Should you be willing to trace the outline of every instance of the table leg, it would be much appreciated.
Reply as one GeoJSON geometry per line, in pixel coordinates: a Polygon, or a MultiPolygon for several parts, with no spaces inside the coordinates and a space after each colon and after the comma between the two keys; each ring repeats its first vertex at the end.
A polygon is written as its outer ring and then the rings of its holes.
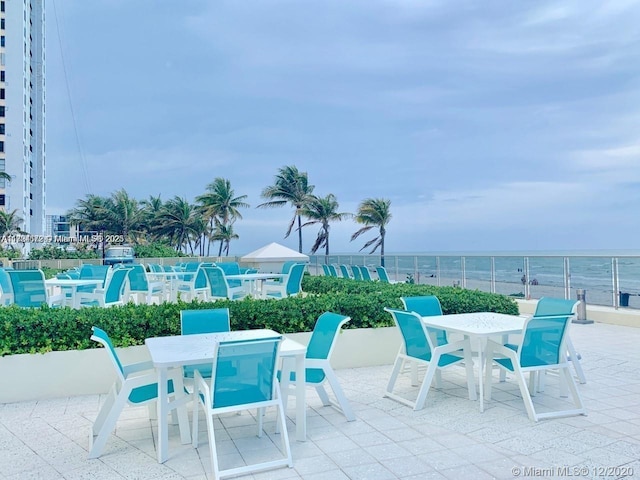
{"type": "Polygon", "coordinates": [[[157,458],[159,463],[163,463],[166,461],[168,454],[168,436],[167,413],[168,401],[167,378],[167,369],[163,368],[158,368],[158,388],[157,409],[158,438],[157,453],[157,458]]]}
{"type": "Polygon", "coordinates": [[[477,340],[479,340],[478,358],[479,360],[479,397],[480,413],[484,412],[484,377],[483,373],[485,369],[485,359],[486,353],[487,337],[481,337],[477,340]]]}
{"type": "Polygon", "coordinates": [[[305,370],[305,353],[296,355],[296,436],[298,441],[306,441],[306,382],[304,381],[306,377],[305,370]]]}

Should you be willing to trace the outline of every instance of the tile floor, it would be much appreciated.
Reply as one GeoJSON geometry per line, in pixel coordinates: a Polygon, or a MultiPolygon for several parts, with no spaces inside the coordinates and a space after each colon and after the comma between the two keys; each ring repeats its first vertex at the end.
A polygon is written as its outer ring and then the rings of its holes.
{"type": "MultiPolygon", "coordinates": [[[[536,424],[529,421],[514,381],[494,386],[494,397],[480,414],[477,402],[468,401],[462,368],[455,367],[443,373],[443,389],[430,391],[425,410],[416,412],[382,396],[391,365],[339,370],[339,378],[356,412],[357,420],[349,423],[330,407],[322,407],[313,390],[308,393],[308,442],[298,442],[293,439],[295,426],[290,422],[294,466],[239,478],[247,479],[380,480],[559,478],[640,478],[640,328],[596,324],[572,326],[572,339],[581,356],[588,383],[579,387],[589,416],[544,420],[536,424]]],[[[170,431],[170,458],[162,465],[155,461],[155,421],[149,421],[147,408],[126,407],[100,459],[87,460],[88,433],[103,398],[97,395],[41,401],[0,405],[0,479],[205,479],[210,472],[206,429],[202,424],[199,449],[180,444],[176,426],[170,431]]],[[[278,443],[272,413],[266,419],[266,435],[257,439],[251,413],[225,416],[218,425],[220,459],[223,466],[233,466],[242,461],[238,447],[247,458],[268,455],[278,443]]],[[[558,391],[553,378],[548,379],[546,391],[534,398],[541,409],[559,402],[551,396],[558,391]]],[[[289,404],[289,416],[293,419],[293,398],[289,404]]],[[[409,394],[413,388],[405,381],[404,387],[409,394]]]]}

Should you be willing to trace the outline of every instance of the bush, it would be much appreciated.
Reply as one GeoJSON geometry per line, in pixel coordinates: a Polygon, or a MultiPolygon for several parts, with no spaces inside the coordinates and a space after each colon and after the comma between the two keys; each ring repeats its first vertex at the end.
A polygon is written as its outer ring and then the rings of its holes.
{"type": "Polygon", "coordinates": [[[346,328],[384,327],[394,325],[391,316],[382,309],[386,307],[402,308],[400,296],[437,294],[441,302],[445,314],[481,311],[493,311],[508,314],[518,314],[518,307],[515,301],[505,296],[457,288],[404,284],[387,284],[326,277],[305,276],[302,284],[307,296],[285,298],[280,300],[257,300],[249,298],[239,301],[219,300],[215,302],[169,303],[158,305],[128,305],[106,308],[95,307],[77,310],[44,306],[36,309],[25,309],[15,306],[4,307],[0,328],[0,356],[23,353],[42,353],[50,351],[94,348],[98,345],[90,339],[93,324],[108,332],[115,346],[120,347],[143,344],[146,337],[180,334],[179,311],[185,309],[230,308],[232,330],[263,328],[269,328],[284,334],[312,330],[319,315],[327,310],[352,317],[346,328]]]}
{"type": "Polygon", "coordinates": [[[155,242],[143,245],[137,244],[134,246],[136,258],[156,258],[179,257],[189,256],[183,252],[174,250],[176,249],[163,243],[155,242]]]}

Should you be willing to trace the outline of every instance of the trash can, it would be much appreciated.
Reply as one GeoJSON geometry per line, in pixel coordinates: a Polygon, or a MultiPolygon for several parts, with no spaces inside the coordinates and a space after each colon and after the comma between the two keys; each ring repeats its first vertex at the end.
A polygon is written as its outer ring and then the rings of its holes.
{"type": "Polygon", "coordinates": [[[619,294],[620,306],[624,307],[628,307],[629,305],[629,301],[630,293],[628,293],[620,291],[619,294]]]}
{"type": "Polygon", "coordinates": [[[587,320],[586,305],[586,290],[582,289],[576,289],[577,300],[581,301],[580,302],[577,307],[577,313],[576,317],[573,321],[573,323],[586,324],[593,323],[593,320],[587,320]]]}

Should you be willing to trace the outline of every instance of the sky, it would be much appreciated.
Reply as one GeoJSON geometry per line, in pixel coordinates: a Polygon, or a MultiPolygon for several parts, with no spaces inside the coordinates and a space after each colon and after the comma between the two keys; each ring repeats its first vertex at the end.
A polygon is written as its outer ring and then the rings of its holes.
{"type": "MultiPolygon", "coordinates": [[[[139,201],[159,194],[164,201],[179,196],[193,202],[217,176],[229,179],[237,195],[246,195],[249,205],[233,228],[241,237],[231,243],[230,255],[242,255],[273,241],[297,249],[297,235],[284,238],[294,208],[257,209],[263,189],[272,184],[278,169],[290,164],[307,173],[316,195],[335,194],[342,212],[354,213],[365,198],[390,199],[392,219],[387,227],[386,253],[613,250],[639,249],[640,232],[640,2],[575,1],[349,0],[182,0],[178,2],[151,0],[47,0],[46,114],[47,118],[47,213],[62,215],[88,194],[107,196],[122,188],[139,201]]],[[[361,226],[350,220],[331,224],[330,253],[358,252],[374,233],[349,240],[361,226]]],[[[304,252],[308,254],[318,232],[316,225],[303,228],[304,252]]]]}

